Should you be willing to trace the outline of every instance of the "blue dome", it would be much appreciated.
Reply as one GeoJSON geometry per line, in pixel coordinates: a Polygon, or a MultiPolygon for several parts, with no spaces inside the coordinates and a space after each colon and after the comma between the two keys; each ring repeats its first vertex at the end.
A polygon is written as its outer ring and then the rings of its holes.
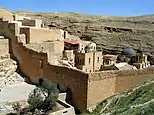
{"type": "Polygon", "coordinates": [[[128,57],[132,57],[136,55],[136,52],[131,48],[126,48],[122,51],[122,55],[124,55],[128,57]]]}

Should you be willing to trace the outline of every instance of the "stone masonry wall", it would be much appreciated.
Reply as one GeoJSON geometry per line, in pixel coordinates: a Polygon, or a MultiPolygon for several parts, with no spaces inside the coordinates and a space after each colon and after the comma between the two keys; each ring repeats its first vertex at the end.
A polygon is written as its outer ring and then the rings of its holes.
{"type": "Polygon", "coordinates": [[[134,70],[124,71],[120,71],[116,72],[116,76],[114,77],[116,77],[115,88],[115,93],[123,92],[125,90],[133,87],[143,83],[146,81],[151,80],[153,77],[154,79],[154,67],[150,67],[148,68],[147,68],[139,70],[134,70]]]}
{"type": "Polygon", "coordinates": [[[13,24],[8,24],[8,22],[3,22],[3,20],[0,20],[0,24],[2,24],[4,28],[0,29],[0,34],[6,36],[4,37],[10,38],[9,43],[9,48],[11,55],[12,58],[17,60],[19,68],[20,68],[21,72],[30,77],[32,81],[37,82],[39,78],[45,77],[45,78],[50,80],[55,83],[64,85],[71,89],[72,93],[73,100],[76,108],[81,109],[79,110],[85,111],[87,108],[87,84],[88,74],[86,74],[81,71],[74,70],[69,68],[51,65],[48,62],[48,57],[46,53],[40,53],[27,48],[22,43],[18,43],[18,36],[15,36],[19,34],[19,29],[17,25],[18,24],[12,23],[13,24]],[[42,60],[42,65],[41,63],[42,60]]]}
{"type": "Polygon", "coordinates": [[[71,90],[73,94],[72,96],[76,107],[82,110],[86,110],[87,97],[87,83],[88,75],[82,72],[74,70],[64,67],[50,65],[48,62],[47,55],[46,53],[39,53],[32,50],[28,49],[20,43],[15,43],[17,44],[12,44],[14,48],[15,48],[13,52],[14,54],[17,58],[19,62],[19,66],[23,73],[30,77],[34,82],[37,82],[39,78],[41,78],[43,77],[50,80],[55,83],[64,85],[71,89],[71,90]],[[42,64],[39,62],[42,61],[42,64]]]}
{"type": "Polygon", "coordinates": [[[88,107],[92,106],[100,102],[106,98],[107,98],[117,93],[119,93],[134,87],[145,82],[145,81],[152,80],[150,79],[154,78],[154,67],[150,67],[148,68],[147,68],[139,70],[125,70],[121,71],[117,70],[110,71],[106,71],[91,73],[89,73],[88,91],[87,101],[88,103],[88,107]],[[97,92],[97,96],[96,94],[97,92]]]}

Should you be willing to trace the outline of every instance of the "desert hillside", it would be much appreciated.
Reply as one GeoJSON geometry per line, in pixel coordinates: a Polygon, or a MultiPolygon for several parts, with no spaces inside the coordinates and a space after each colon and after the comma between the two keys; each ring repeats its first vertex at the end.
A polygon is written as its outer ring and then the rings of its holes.
{"type": "Polygon", "coordinates": [[[58,26],[56,27],[62,28],[67,27],[67,29],[71,34],[79,36],[82,39],[89,40],[93,41],[97,43],[99,48],[104,50],[104,52],[111,53],[111,52],[116,54],[121,52],[123,48],[128,47],[132,47],[135,49],[139,49],[137,48],[142,47],[145,51],[149,52],[154,53],[154,48],[153,50],[154,44],[154,15],[139,16],[133,17],[126,17],[106,16],[102,16],[90,15],[75,13],[69,12],[71,13],[41,13],[39,12],[35,13],[30,11],[16,11],[17,14],[29,16],[33,18],[42,19],[45,23],[46,24],[51,24],[51,22],[53,22],[58,26]]]}

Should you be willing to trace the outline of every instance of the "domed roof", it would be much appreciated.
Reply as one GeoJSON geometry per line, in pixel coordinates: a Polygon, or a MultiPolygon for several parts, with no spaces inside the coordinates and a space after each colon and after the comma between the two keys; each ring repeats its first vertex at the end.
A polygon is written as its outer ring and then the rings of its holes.
{"type": "Polygon", "coordinates": [[[126,48],[122,51],[122,55],[124,55],[128,57],[131,57],[136,55],[136,52],[131,48],[126,48]]]}

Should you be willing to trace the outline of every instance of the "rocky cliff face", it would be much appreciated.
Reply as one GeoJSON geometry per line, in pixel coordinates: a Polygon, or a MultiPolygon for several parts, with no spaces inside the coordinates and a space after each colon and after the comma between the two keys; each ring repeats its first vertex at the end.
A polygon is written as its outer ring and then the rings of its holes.
{"type": "Polygon", "coordinates": [[[1,35],[0,42],[0,90],[5,87],[11,85],[22,82],[25,80],[16,72],[17,68],[17,62],[11,59],[10,60],[9,47],[8,39],[4,39],[4,36],[3,39],[1,35]]]}
{"type": "Polygon", "coordinates": [[[75,13],[37,13],[29,12],[19,11],[16,13],[22,15],[24,14],[33,18],[41,19],[45,22],[46,26],[47,24],[51,24],[51,22],[56,23],[57,27],[62,29],[66,27],[69,33],[75,35],[79,36],[81,39],[95,41],[93,42],[97,43],[98,47],[104,51],[104,53],[115,53],[113,54],[119,53],[126,47],[133,47],[135,50],[141,47],[147,52],[149,52],[154,53],[154,48],[153,50],[154,44],[154,17],[153,15],[149,16],[127,17],[117,17],[97,16],[93,16],[75,13]]]}
{"type": "Polygon", "coordinates": [[[0,89],[1,89],[7,86],[19,83],[24,82],[24,80],[16,71],[17,67],[17,63],[11,59],[9,58],[4,58],[6,59],[1,59],[0,62],[0,89]]]}

